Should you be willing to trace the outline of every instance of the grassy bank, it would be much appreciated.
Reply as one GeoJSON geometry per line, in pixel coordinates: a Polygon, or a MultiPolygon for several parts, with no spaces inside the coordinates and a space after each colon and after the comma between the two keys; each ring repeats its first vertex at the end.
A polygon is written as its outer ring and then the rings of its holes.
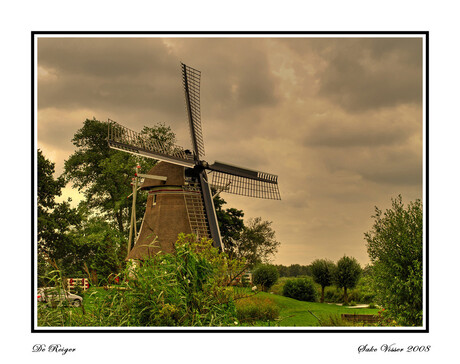
{"type": "MultiPolygon", "coordinates": [[[[291,327],[307,327],[333,324],[334,325],[341,324],[340,319],[341,314],[365,314],[374,315],[378,313],[379,309],[359,308],[348,308],[334,304],[306,302],[300,301],[274,294],[261,292],[257,294],[262,297],[266,297],[274,301],[280,308],[279,319],[275,322],[269,324],[273,325],[291,327]]],[[[259,322],[255,325],[262,325],[266,327],[267,323],[259,322]]]]}

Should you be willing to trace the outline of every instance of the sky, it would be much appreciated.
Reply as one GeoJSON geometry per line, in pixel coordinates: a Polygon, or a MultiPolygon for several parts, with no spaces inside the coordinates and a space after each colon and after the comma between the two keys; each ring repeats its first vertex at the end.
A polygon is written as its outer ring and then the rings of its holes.
{"type": "MultiPolygon", "coordinates": [[[[75,150],[71,140],[76,131],[82,127],[85,119],[114,120],[134,130],[161,122],[171,126],[177,137],[177,144],[187,148],[191,147],[180,70],[180,61],[201,71],[201,115],[206,161],[212,164],[216,160],[278,175],[281,202],[223,194],[228,206],[243,209],[246,218],[259,217],[272,222],[280,247],[272,263],[306,265],[317,259],[339,260],[344,255],[355,257],[363,266],[369,263],[364,236],[372,227],[375,206],[384,209],[391,207],[391,199],[401,194],[405,203],[423,198],[423,40],[418,36],[408,37],[297,37],[208,37],[202,37],[84,38],[38,38],[37,49],[37,146],[56,166],[56,175],[62,174],[64,162],[75,150]]],[[[70,196],[76,203],[79,199],[77,191],[68,184],[62,198],[70,196]]]]}

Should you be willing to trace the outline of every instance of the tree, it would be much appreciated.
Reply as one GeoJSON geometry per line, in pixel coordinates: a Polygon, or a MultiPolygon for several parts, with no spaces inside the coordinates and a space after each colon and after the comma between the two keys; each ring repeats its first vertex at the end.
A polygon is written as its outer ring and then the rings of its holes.
{"type": "Polygon", "coordinates": [[[248,224],[244,228],[240,235],[240,239],[236,241],[233,247],[234,252],[237,259],[245,258],[249,265],[253,266],[259,263],[269,263],[272,257],[277,251],[280,244],[276,239],[275,232],[271,227],[272,222],[266,221],[262,221],[262,217],[250,218],[248,224]]]}
{"type": "Polygon", "coordinates": [[[233,208],[224,209],[223,206],[227,202],[218,195],[216,195],[213,200],[216,212],[219,228],[226,252],[232,259],[238,257],[238,241],[240,240],[241,234],[245,227],[243,218],[244,216],[244,211],[233,208]]]}
{"type": "MultiPolygon", "coordinates": [[[[115,221],[120,232],[124,232],[129,220],[131,205],[127,197],[132,191],[131,183],[136,165],[140,163],[143,171],[147,171],[157,162],[152,159],[139,157],[128,153],[110,149],[107,142],[108,122],[102,122],[95,119],[87,119],[81,129],[76,132],[72,141],[77,148],[65,163],[64,178],[85,195],[87,208],[100,213],[115,221]]],[[[171,129],[163,124],[157,124],[154,128],[144,127],[140,133],[147,139],[161,140],[166,146],[172,147],[175,141],[175,136],[171,129]]],[[[136,214],[139,218],[138,225],[141,221],[142,212],[145,208],[146,196],[139,193],[136,206],[136,214]]]]}
{"type": "Polygon", "coordinates": [[[281,265],[275,265],[278,271],[280,277],[288,277],[289,275],[289,270],[287,266],[281,265]]]}
{"type": "Polygon", "coordinates": [[[345,256],[338,260],[335,271],[334,276],[334,281],[337,286],[344,289],[344,303],[348,305],[348,294],[347,290],[350,288],[354,288],[357,284],[359,279],[362,272],[362,269],[356,259],[352,257],[345,256]]]}
{"type": "Polygon", "coordinates": [[[332,261],[324,259],[317,259],[311,263],[310,267],[313,278],[316,283],[321,285],[321,295],[320,302],[324,304],[324,293],[325,287],[329,286],[333,284],[334,273],[335,269],[335,265],[332,261]]]}
{"type": "Polygon", "coordinates": [[[266,264],[264,265],[260,265],[256,267],[252,273],[253,278],[253,282],[256,284],[261,285],[263,291],[266,291],[275,284],[279,277],[278,271],[275,266],[266,264]]]}
{"type": "Polygon", "coordinates": [[[275,234],[271,227],[272,222],[266,221],[262,221],[262,217],[250,218],[246,226],[244,223],[244,211],[233,208],[224,209],[223,206],[227,203],[219,195],[213,198],[220,231],[225,247],[226,253],[233,259],[245,259],[250,267],[260,263],[268,263],[276,252],[280,243],[276,241],[275,234]]]}
{"type": "Polygon", "coordinates": [[[70,208],[70,199],[60,203],[55,202],[55,198],[60,196],[62,188],[66,185],[63,177],[54,178],[55,164],[47,160],[40,149],[37,152],[37,170],[38,174],[37,195],[37,232],[38,254],[41,266],[44,258],[56,261],[72,253],[70,239],[68,233],[74,226],[79,224],[81,219],[76,209],[70,208]]]}
{"type": "Polygon", "coordinates": [[[73,273],[84,272],[88,275],[94,285],[98,283],[98,277],[103,277],[105,280],[111,273],[116,274],[121,271],[125,255],[125,239],[122,233],[102,217],[98,216],[91,216],[87,215],[79,228],[71,232],[74,246],[74,255],[67,261],[66,267],[73,267],[73,273]]]}
{"type": "Polygon", "coordinates": [[[373,217],[375,221],[371,230],[365,234],[368,253],[373,265],[373,280],[378,302],[386,309],[385,313],[391,319],[404,326],[422,326],[423,314],[423,208],[420,199],[409,203],[406,208],[402,201],[401,194],[392,200],[392,207],[383,212],[376,207],[373,217]]]}

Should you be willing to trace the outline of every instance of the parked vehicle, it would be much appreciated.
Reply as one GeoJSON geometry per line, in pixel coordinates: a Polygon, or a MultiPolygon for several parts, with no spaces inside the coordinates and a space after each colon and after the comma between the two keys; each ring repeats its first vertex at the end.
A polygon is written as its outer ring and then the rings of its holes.
{"type": "Polygon", "coordinates": [[[37,298],[38,302],[45,302],[55,306],[58,302],[67,301],[71,305],[75,307],[81,307],[83,299],[80,295],[73,294],[60,288],[50,287],[45,287],[43,288],[39,288],[37,294],[37,298]]]}

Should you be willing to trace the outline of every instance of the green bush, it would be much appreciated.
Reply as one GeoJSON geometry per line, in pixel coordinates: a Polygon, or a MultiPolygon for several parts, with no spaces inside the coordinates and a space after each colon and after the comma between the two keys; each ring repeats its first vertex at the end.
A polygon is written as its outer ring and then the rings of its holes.
{"type": "Polygon", "coordinates": [[[285,284],[283,288],[283,296],[289,297],[298,300],[302,301],[315,302],[318,300],[318,292],[316,286],[311,278],[300,278],[298,279],[288,280],[285,284]]]}
{"type": "Polygon", "coordinates": [[[279,277],[279,273],[275,266],[271,265],[259,265],[254,269],[253,274],[253,282],[256,284],[261,286],[263,291],[266,291],[276,283],[279,277]]]}
{"type": "Polygon", "coordinates": [[[279,317],[280,309],[276,303],[272,300],[268,298],[254,297],[250,297],[235,301],[236,303],[237,317],[240,323],[253,323],[257,321],[273,321],[279,317]]]}

